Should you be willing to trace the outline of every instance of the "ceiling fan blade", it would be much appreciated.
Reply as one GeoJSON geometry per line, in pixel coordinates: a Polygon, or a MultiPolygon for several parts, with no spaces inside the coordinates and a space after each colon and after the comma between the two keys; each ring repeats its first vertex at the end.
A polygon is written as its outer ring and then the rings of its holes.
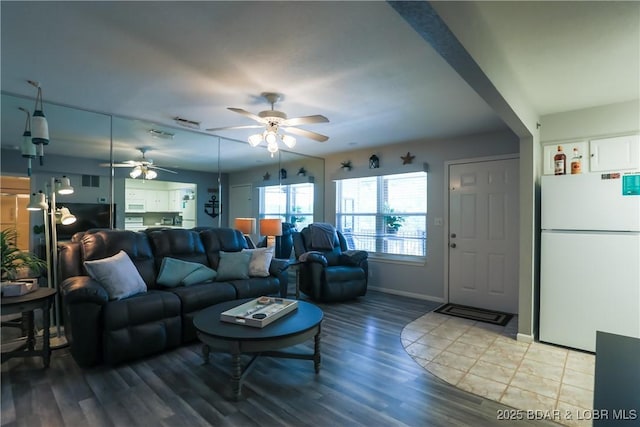
{"type": "Polygon", "coordinates": [[[226,130],[237,129],[245,129],[260,128],[264,128],[264,126],[262,125],[245,125],[243,126],[231,126],[227,127],[213,128],[207,129],[205,130],[210,132],[214,131],[226,130]]]}
{"type": "Polygon", "coordinates": [[[175,174],[179,173],[178,172],[167,169],[161,167],[149,165],[148,168],[151,169],[161,170],[162,171],[171,173],[175,174]]]}
{"type": "Polygon", "coordinates": [[[291,133],[311,139],[319,142],[323,142],[328,141],[329,137],[318,133],[306,130],[293,127],[283,127],[284,131],[291,133]]]}
{"type": "Polygon", "coordinates": [[[285,120],[282,124],[284,126],[296,126],[304,124],[322,123],[326,123],[330,121],[323,115],[309,115],[311,116],[306,116],[295,118],[285,120]]]}
{"type": "Polygon", "coordinates": [[[232,111],[239,114],[243,115],[256,121],[260,123],[266,123],[265,119],[259,116],[249,112],[243,109],[237,108],[228,107],[228,110],[232,111]]]}
{"type": "Polygon", "coordinates": [[[103,167],[112,167],[110,166],[117,167],[134,167],[137,165],[134,163],[115,163],[112,165],[109,163],[101,163],[100,166],[103,167]]]}

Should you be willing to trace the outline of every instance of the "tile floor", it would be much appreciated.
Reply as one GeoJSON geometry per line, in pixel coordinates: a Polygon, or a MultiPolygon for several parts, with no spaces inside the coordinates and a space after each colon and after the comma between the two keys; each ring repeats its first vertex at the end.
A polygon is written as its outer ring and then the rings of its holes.
{"type": "Polygon", "coordinates": [[[415,361],[434,375],[459,388],[518,409],[526,410],[517,414],[526,417],[545,417],[562,424],[573,426],[592,426],[590,420],[593,398],[595,356],[591,354],[539,343],[524,343],[516,340],[517,322],[516,316],[504,327],[469,320],[433,312],[429,312],[406,326],[401,335],[402,344],[415,361]]]}

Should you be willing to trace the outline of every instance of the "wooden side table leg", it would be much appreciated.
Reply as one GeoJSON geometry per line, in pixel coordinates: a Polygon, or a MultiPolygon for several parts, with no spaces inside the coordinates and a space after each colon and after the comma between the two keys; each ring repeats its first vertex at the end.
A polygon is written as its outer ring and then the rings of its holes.
{"type": "Polygon", "coordinates": [[[43,359],[44,367],[48,368],[50,364],[51,349],[50,348],[50,305],[51,307],[50,300],[48,300],[43,309],[43,350],[43,359]]]}
{"type": "Polygon", "coordinates": [[[33,351],[35,347],[35,334],[34,315],[34,311],[32,310],[22,314],[25,325],[23,325],[23,331],[26,332],[27,340],[27,347],[29,351],[33,351]]]}

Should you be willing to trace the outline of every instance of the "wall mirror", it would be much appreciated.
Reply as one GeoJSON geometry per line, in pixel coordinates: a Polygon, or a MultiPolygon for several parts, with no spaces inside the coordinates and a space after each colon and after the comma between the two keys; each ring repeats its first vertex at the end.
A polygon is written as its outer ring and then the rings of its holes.
{"type": "MultiPolygon", "coordinates": [[[[76,191],[72,195],[58,198],[57,205],[72,204],[108,205],[112,216],[110,220],[118,228],[125,228],[125,220],[131,216],[127,210],[127,184],[148,189],[150,193],[157,191],[175,192],[169,197],[174,206],[178,206],[177,196],[193,198],[191,209],[195,211],[193,223],[188,221],[187,226],[233,226],[238,197],[237,190],[239,184],[249,185],[250,211],[245,214],[258,218],[260,214],[260,189],[268,185],[280,186],[305,181],[313,181],[313,216],[315,220],[322,220],[324,200],[324,160],[281,150],[272,157],[264,147],[250,147],[248,143],[188,129],[157,124],[153,122],[82,110],[44,101],[44,111],[49,123],[50,143],[44,150],[44,162],[42,166],[34,158],[30,185],[31,191],[44,190],[51,177],[69,176],[76,191]],[[131,179],[132,168],[117,167],[111,168],[108,164],[142,160],[143,149],[145,158],[152,160],[155,165],[178,173],[173,173],[157,170],[157,176],[154,180],[131,179]],[[217,216],[211,217],[204,208],[213,198],[217,201],[217,216]],[[286,170],[286,177],[281,176],[280,169],[286,170]],[[298,174],[302,168],[305,174],[298,174]]],[[[34,99],[2,93],[2,124],[1,137],[2,159],[2,175],[27,177],[27,159],[22,157],[20,149],[26,116],[18,107],[33,111],[34,99]]],[[[168,225],[171,217],[154,208],[161,215],[153,215],[152,224],[168,225]]],[[[43,220],[36,214],[30,214],[31,228],[43,220]]],[[[283,206],[280,210],[286,220],[287,207],[283,206]]],[[[33,242],[38,243],[38,236],[33,236],[33,242]]],[[[175,212],[173,206],[166,213],[175,212]]]]}

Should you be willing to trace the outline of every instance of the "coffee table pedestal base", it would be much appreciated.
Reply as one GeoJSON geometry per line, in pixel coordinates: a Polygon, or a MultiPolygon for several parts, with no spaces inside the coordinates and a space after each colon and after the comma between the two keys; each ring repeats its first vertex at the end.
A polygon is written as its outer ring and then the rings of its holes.
{"type": "Polygon", "coordinates": [[[231,383],[233,398],[238,401],[241,396],[242,383],[254,365],[257,358],[261,356],[294,359],[313,360],[315,373],[319,373],[321,364],[320,347],[320,323],[311,329],[286,337],[280,337],[262,340],[227,340],[211,336],[199,331],[198,336],[199,340],[203,342],[202,353],[204,363],[208,364],[210,352],[226,352],[231,354],[231,383]],[[278,349],[290,347],[304,342],[314,337],[314,352],[310,354],[278,351],[278,349]],[[241,354],[249,354],[253,356],[246,366],[242,367],[241,354]]]}

